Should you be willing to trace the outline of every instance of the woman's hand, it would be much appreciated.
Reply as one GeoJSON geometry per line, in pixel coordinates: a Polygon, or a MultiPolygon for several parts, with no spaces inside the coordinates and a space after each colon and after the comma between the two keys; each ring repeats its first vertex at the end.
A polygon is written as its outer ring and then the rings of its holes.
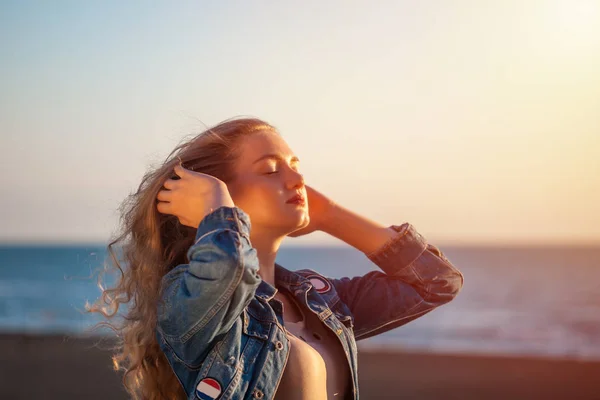
{"type": "Polygon", "coordinates": [[[330,214],[331,209],[335,206],[335,203],[324,195],[306,184],[307,201],[309,212],[310,221],[308,225],[287,235],[290,237],[296,237],[308,234],[314,231],[322,229],[330,214]]]}
{"type": "Polygon", "coordinates": [[[165,190],[161,190],[157,195],[158,204],[156,209],[161,213],[177,216],[181,224],[194,228],[198,227],[203,218],[214,210],[222,206],[234,207],[235,206],[225,183],[214,176],[185,169],[180,165],[176,165],[174,168],[175,173],[181,178],[177,180],[171,178],[164,183],[165,190]]]}

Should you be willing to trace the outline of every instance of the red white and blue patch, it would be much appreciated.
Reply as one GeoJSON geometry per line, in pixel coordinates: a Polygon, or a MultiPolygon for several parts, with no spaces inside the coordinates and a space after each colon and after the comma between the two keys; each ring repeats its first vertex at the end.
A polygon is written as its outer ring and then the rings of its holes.
{"type": "Polygon", "coordinates": [[[218,381],[212,378],[203,378],[198,384],[196,388],[196,395],[199,399],[204,400],[213,400],[217,398],[221,393],[221,386],[218,381]]]}
{"type": "Polygon", "coordinates": [[[327,292],[331,290],[331,286],[330,282],[326,279],[320,276],[316,275],[309,275],[311,276],[307,276],[307,277],[313,286],[316,291],[321,294],[327,292]]]}

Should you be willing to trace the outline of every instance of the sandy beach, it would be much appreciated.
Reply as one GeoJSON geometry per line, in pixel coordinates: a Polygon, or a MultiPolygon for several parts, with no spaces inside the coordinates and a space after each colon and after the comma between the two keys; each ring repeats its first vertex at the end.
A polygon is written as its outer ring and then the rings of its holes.
{"type": "MultiPolygon", "coordinates": [[[[582,362],[578,361],[486,356],[425,354],[396,351],[363,350],[359,353],[360,369],[361,399],[511,399],[600,399],[600,362],[582,362]]],[[[67,338],[63,335],[45,335],[1,334],[0,339],[0,399],[6,400],[21,399],[127,399],[126,393],[121,389],[120,377],[113,371],[109,352],[93,346],[98,341],[91,338],[67,338]]]]}

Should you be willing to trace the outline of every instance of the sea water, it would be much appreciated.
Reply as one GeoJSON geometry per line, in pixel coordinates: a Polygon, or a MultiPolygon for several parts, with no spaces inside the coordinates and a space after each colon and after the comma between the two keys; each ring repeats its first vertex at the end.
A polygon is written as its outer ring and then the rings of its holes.
{"type": "MultiPolygon", "coordinates": [[[[453,301],[403,326],[359,342],[359,347],[390,347],[413,351],[510,354],[600,360],[600,247],[463,247],[440,246],[441,250],[465,276],[464,288],[453,301]]],[[[102,318],[84,312],[86,300],[92,302],[98,298],[97,271],[103,264],[108,253],[103,245],[5,245],[0,247],[0,332],[13,332],[81,334],[102,318]]],[[[378,268],[360,252],[350,247],[290,247],[280,248],[277,261],[288,269],[312,268],[330,277],[359,276],[378,268]]],[[[105,329],[95,333],[109,335],[113,332],[105,329]]]]}

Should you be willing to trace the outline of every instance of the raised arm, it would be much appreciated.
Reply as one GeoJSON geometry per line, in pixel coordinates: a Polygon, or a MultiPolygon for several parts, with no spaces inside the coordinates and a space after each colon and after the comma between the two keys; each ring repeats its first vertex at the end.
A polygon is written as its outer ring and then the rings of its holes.
{"type": "Polygon", "coordinates": [[[380,247],[366,256],[383,271],[372,271],[364,275],[351,278],[330,279],[343,302],[348,306],[354,317],[355,340],[364,339],[384,332],[405,324],[450,301],[457,295],[463,284],[463,276],[436,246],[427,243],[411,224],[405,223],[399,226],[393,225],[389,227],[397,233],[380,247]]]}
{"type": "Polygon", "coordinates": [[[249,237],[251,227],[248,215],[238,207],[222,206],[205,216],[198,226],[195,242],[188,251],[189,264],[181,264],[164,276],[162,283],[164,300],[159,306],[157,328],[178,357],[191,365],[203,358],[215,338],[227,332],[251,300],[261,280],[258,274],[259,265],[256,251],[251,245],[249,237]],[[200,336],[202,340],[193,340],[193,347],[190,340],[193,336],[200,336]]]}

